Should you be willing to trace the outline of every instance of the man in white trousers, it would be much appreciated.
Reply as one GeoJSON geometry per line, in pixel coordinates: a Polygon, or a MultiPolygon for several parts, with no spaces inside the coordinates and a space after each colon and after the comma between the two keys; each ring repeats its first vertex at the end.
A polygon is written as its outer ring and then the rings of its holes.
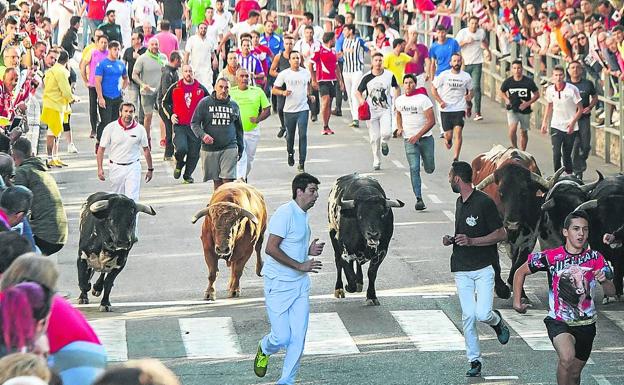
{"type": "Polygon", "coordinates": [[[257,124],[270,116],[271,109],[271,105],[262,88],[249,85],[250,81],[250,74],[248,70],[241,67],[236,71],[236,78],[237,86],[230,90],[230,96],[233,101],[237,103],[240,109],[241,120],[244,133],[244,145],[245,149],[237,164],[237,179],[242,179],[246,181],[251,170],[256,151],[257,146],[260,139],[260,129],[257,124]]]}
{"type": "Polygon", "coordinates": [[[276,384],[293,385],[300,365],[300,359],[303,354],[309,316],[309,303],[310,281],[308,273],[317,273],[323,267],[321,262],[308,256],[317,257],[323,252],[324,243],[317,243],[318,238],[309,243],[311,233],[307,211],[313,206],[318,198],[319,179],[307,173],[300,173],[292,180],[292,200],[278,208],[270,220],[268,228],[269,234],[265,251],[266,257],[263,269],[265,301],[271,328],[270,333],[263,337],[259,344],[257,354],[254,361],[254,373],[261,378],[265,376],[270,355],[277,353],[282,347],[286,348],[286,352],[281,376],[276,384]]]}
{"type": "Polygon", "coordinates": [[[123,194],[137,202],[139,198],[141,179],[141,165],[140,158],[142,149],[148,168],[145,178],[146,183],[152,179],[153,171],[152,159],[146,132],[143,126],[137,123],[135,119],[135,107],[133,103],[125,102],[120,105],[120,117],[106,126],[103,131],[97,154],[98,177],[101,181],[105,180],[103,165],[104,153],[109,148],[109,176],[112,192],[123,194]]]}

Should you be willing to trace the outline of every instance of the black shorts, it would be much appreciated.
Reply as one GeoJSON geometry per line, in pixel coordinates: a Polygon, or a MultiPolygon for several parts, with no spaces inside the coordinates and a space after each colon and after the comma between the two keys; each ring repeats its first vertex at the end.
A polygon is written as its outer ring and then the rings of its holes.
{"type": "Polygon", "coordinates": [[[464,115],[465,115],[464,111],[443,112],[442,110],[441,115],[441,121],[442,127],[444,131],[451,131],[458,126],[462,128],[464,127],[464,115]]]}
{"type": "Polygon", "coordinates": [[[547,316],[544,320],[551,343],[555,337],[561,334],[566,333],[571,334],[575,339],[575,357],[582,361],[587,361],[590,356],[596,332],[596,328],[595,323],[587,325],[571,326],[564,322],[553,319],[547,316]]]}
{"type": "Polygon", "coordinates": [[[334,81],[319,81],[319,95],[322,96],[328,95],[332,98],[336,97],[335,87],[336,89],[336,82],[334,81]]]}

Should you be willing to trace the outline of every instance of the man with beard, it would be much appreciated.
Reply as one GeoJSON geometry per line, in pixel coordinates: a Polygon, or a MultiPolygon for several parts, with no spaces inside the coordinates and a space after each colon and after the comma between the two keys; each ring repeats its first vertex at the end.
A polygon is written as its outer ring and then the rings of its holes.
{"type": "Polygon", "coordinates": [[[109,38],[109,41],[115,41],[122,42],[123,38],[121,29],[120,25],[116,24],[116,14],[115,10],[110,10],[106,11],[106,18],[104,22],[97,28],[103,31],[105,35],[109,38]]]}
{"type": "Polygon", "coordinates": [[[196,79],[211,92],[213,89],[213,70],[216,70],[218,63],[215,54],[216,42],[207,37],[207,30],[208,26],[205,22],[201,22],[197,28],[197,33],[190,37],[187,42],[185,47],[184,60],[184,64],[190,64],[195,71],[196,79]]]}
{"type": "Polygon", "coordinates": [[[510,336],[509,330],[498,310],[492,310],[494,281],[494,270],[492,265],[498,257],[497,243],[506,239],[507,235],[493,200],[485,193],[474,188],[472,181],[472,167],[466,162],[453,161],[449,174],[449,181],[452,191],[460,194],[456,203],[454,235],[445,235],[442,240],[444,246],[454,246],[451,258],[451,270],[455,275],[455,281],[462,311],[463,331],[466,348],[466,354],[471,367],[466,374],[467,378],[481,376],[482,360],[476,321],[480,321],[492,327],[496,333],[498,341],[502,344],[506,344],[510,336]]]}
{"type": "Polygon", "coordinates": [[[184,183],[194,183],[192,176],[199,159],[199,154],[201,143],[199,139],[193,133],[190,126],[193,115],[200,101],[209,94],[208,90],[198,81],[193,77],[193,67],[186,63],[182,68],[182,79],[171,85],[165,94],[162,103],[163,111],[166,116],[173,124],[175,153],[174,153],[176,164],[173,177],[178,180],[182,174],[183,167],[184,171],[183,177],[184,183]]]}
{"type": "Polygon", "coordinates": [[[122,58],[126,64],[128,74],[130,82],[129,83],[124,96],[124,101],[131,102],[138,108],[138,116],[139,122],[144,122],[144,115],[140,101],[140,90],[139,86],[132,77],[134,66],[138,58],[147,51],[147,48],[143,46],[144,38],[145,38],[142,32],[133,32],[131,39],[131,46],[125,49],[122,58]]]}
{"type": "Polygon", "coordinates": [[[593,300],[597,283],[601,285],[605,297],[615,295],[615,287],[612,281],[612,272],[601,254],[586,247],[589,230],[588,214],[583,211],[574,211],[565,218],[563,232],[565,239],[565,245],[552,249],[530,254],[527,261],[515,273],[513,285],[513,308],[520,313],[526,313],[528,305],[521,302],[521,295],[526,276],[543,270],[548,274],[550,305],[549,314],[544,320],[549,337],[558,355],[557,380],[558,385],[581,384],[581,372],[590,356],[595,335],[597,314],[593,300]]]}

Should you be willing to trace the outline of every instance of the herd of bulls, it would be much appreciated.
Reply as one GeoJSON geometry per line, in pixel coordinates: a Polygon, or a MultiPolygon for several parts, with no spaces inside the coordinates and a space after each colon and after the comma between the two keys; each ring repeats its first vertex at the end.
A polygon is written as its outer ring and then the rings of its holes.
{"type": "MultiPolygon", "coordinates": [[[[591,218],[589,242],[592,248],[601,252],[611,263],[614,269],[614,280],[618,297],[623,294],[624,262],[624,174],[606,178],[599,173],[596,182],[585,185],[579,180],[562,174],[561,170],[549,179],[543,178],[535,160],[529,153],[496,145],[491,151],[481,154],[473,160],[473,182],[495,201],[508,235],[504,248],[513,263],[507,283],[511,284],[515,270],[524,262],[539,240],[542,250],[563,244],[562,231],[564,216],[576,209],[585,209],[591,218]]],[[[388,199],[378,180],[351,173],[339,178],[331,189],[328,205],[329,233],[335,255],[337,277],[334,295],[343,299],[346,292],[363,291],[363,265],[369,262],[366,304],[379,305],[375,289],[377,272],[387,253],[394,226],[392,208],[404,207],[403,201],[388,199]],[[344,270],[347,284],[343,287],[342,274],[344,270]]],[[[262,263],[261,251],[268,218],[264,196],[252,186],[241,182],[232,182],[223,185],[214,193],[208,205],[192,217],[193,224],[204,216],[201,237],[208,273],[208,284],[204,299],[216,300],[214,285],[218,271],[218,259],[224,259],[231,271],[228,287],[229,297],[240,297],[240,279],[244,266],[255,250],[256,256],[256,274],[261,275],[262,263]]],[[[90,280],[96,271],[101,275],[91,290],[94,296],[104,293],[100,306],[101,311],[111,311],[109,296],[115,278],[124,267],[129,252],[136,240],[136,216],[140,211],[155,216],[154,208],[133,201],[119,194],[94,193],[88,198],[81,212],[78,260],[78,279],[81,292],[79,303],[88,303],[88,293],[91,288],[90,280]]],[[[496,262],[496,294],[502,298],[510,298],[510,289],[501,277],[500,264],[496,262]]]]}

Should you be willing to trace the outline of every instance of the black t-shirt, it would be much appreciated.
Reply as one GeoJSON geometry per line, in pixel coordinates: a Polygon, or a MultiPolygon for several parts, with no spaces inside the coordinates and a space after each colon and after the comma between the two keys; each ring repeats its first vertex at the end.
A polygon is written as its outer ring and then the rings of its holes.
{"type": "MultiPolygon", "coordinates": [[[[137,84],[133,79],[132,76],[133,68],[136,62],[136,60],[133,56],[134,49],[133,47],[129,47],[124,51],[122,59],[126,63],[127,67],[128,75],[132,83],[137,84]]],[[[146,47],[142,47],[136,52],[140,55],[144,54],[147,50],[147,48],[146,47]]]]}
{"type": "Polygon", "coordinates": [[[177,0],[162,0],[164,11],[163,18],[171,22],[183,19],[182,18],[183,10],[183,1],[177,0]]]}
{"type": "MultiPolygon", "coordinates": [[[[502,227],[503,225],[494,201],[482,191],[474,189],[466,202],[463,202],[461,196],[457,200],[456,204],[455,223],[455,234],[464,234],[471,238],[480,237],[485,236],[502,227]]],[[[498,259],[497,245],[481,246],[460,246],[454,243],[451,258],[451,272],[464,271],[473,271],[481,269],[490,265],[498,259]]]]}
{"type": "MultiPolygon", "coordinates": [[[[593,82],[586,79],[582,79],[577,83],[569,82],[577,87],[580,93],[582,100],[582,104],[583,108],[589,106],[590,102],[590,97],[596,94],[596,90],[593,82]]],[[[592,114],[590,113],[586,114],[583,114],[583,116],[588,116],[592,114]]]]}
{"type": "Polygon", "coordinates": [[[512,108],[512,111],[524,114],[528,114],[532,112],[530,107],[524,110],[520,110],[519,107],[522,102],[531,100],[532,94],[537,92],[538,88],[533,80],[527,76],[523,76],[521,80],[517,81],[512,77],[507,78],[501,85],[501,91],[504,93],[508,93],[512,108]]]}

